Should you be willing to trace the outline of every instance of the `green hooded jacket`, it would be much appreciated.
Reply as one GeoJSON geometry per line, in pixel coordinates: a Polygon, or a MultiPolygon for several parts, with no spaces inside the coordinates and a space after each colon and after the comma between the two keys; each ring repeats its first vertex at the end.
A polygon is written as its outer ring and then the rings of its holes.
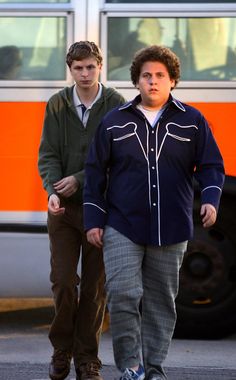
{"type": "Polygon", "coordinates": [[[57,93],[50,98],[47,104],[42,135],[39,150],[39,155],[38,166],[40,175],[43,181],[43,185],[49,196],[56,192],[53,187],[53,184],[63,178],[71,175],[75,176],[79,183],[79,187],[76,193],[71,196],[70,199],[82,205],[82,198],[84,178],[84,165],[90,143],[99,124],[106,113],[117,106],[124,104],[125,100],[115,89],[106,87],[102,85],[102,96],[95,102],[90,111],[88,122],[85,128],[79,118],[73,102],[73,87],[67,87],[57,93]]]}

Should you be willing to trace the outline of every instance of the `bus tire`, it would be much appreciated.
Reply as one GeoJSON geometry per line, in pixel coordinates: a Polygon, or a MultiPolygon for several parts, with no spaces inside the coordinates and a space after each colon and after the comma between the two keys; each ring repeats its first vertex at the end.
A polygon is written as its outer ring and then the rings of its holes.
{"type": "Polygon", "coordinates": [[[176,300],[177,316],[177,320],[174,337],[185,338],[220,338],[235,332],[236,330],[236,217],[236,206],[235,201],[228,196],[222,196],[220,207],[215,225],[206,229],[202,227],[202,223],[199,214],[200,208],[199,201],[196,201],[194,207],[194,218],[195,230],[193,240],[189,241],[188,247],[180,273],[180,284],[178,296],[176,300]]]}

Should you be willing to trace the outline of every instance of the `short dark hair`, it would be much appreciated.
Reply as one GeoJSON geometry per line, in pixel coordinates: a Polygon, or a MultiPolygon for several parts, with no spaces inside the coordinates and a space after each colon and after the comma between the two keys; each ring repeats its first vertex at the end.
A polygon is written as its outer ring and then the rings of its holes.
{"type": "Polygon", "coordinates": [[[73,61],[76,60],[80,61],[81,60],[93,57],[94,58],[95,58],[98,64],[102,64],[102,60],[103,60],[101,51],[97,45],[93,42],[87,41],[80,41],[72,44],[69,49],[66,58],[66,62],[69,67],[71,67],[73,61]]]}
{"type": "Polygon", "coordinates": [[[168,71],[169,75],[172,80],[175,80],[175,84],[173,88],[176,86],[179,81],[180,77],[180,61],[176,54],[166,47],[157,45],[152,45],[152,46],[140,49],[134,56],[130,69],[132,84],[136,85],[139,79],[141,71],[143,64],[149,61],[155,62],[159,62],[165,65],[168,71]]]}

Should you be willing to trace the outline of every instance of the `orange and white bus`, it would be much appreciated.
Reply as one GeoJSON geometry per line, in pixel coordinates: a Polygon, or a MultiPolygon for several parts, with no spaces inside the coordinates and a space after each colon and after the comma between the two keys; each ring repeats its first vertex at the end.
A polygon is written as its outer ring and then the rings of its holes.
{"type": "Polygon", "coordinates": [[[141,47],[153,44],[162,44],[174,50],[180,58],[182,69],[181,81],[173,94],[180,100],[191,104],[200,109],[208,120],[223,155],[227,176],[217,222],[212,228],[203,229],[199,217],[198,193],[197,189],[194,209],[195,225],[195,237],[189,244],[181,272],[179,295],[177,299],[178,320],[176,330],[176,336],[220,336],[236,330],[236,120],[236,1],[174,0],[127,1],[123,0],[14,0],[0,0],[0,121],[1,125],[0,146],[1,173],[0,178],[0,297],[21,296],[50,296],[49,271],[49,254],[46,224],[47,197],[38,174],[37,165],[38,148],[42,129],[45,105],[50,96],[61,88],[72,84],[65,62],[65,55],[71,43],[81,40],[93,40],[101,46],[104,56],[104,63],[100,80],[108,86],[114,86],[129,100],[136,94],[129,77],[129,66],[134,52],[141,47]]]}

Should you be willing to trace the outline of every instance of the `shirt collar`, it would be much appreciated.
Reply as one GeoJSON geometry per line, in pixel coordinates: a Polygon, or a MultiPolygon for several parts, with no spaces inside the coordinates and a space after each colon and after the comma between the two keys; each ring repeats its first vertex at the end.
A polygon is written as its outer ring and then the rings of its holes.
{"type": "MultiPolygon", "coordinates": [[[[75,107],[78,107],[82,105],[83,104],[80,99],[77,93],[76,89],[76,85],[74,85],[73,90],[73,100],[75,107]]],[[[90,105],[88,108],[89,110],[97,100],[101,97],[102,93],[102,86],[100,82],[98,82],[98,85],[99,87],[97,95],[94,100],[90,105]]]]}
{"type": "MultiPolygon", "coordinates": [[[[186,112],[186,110],[184,106],[181,102],[176,99],[170,94],[168,101],[164,107],[167,108],[165,107],[169,104],[173,104],[182,111],[185,112],[186,112]]],[[[131,106],[137,107],[135,106],[141,102],[141,97],[139,93],[131,102],[126,103],[119,108],[119,110],[125,109],[131,106]]]]}

